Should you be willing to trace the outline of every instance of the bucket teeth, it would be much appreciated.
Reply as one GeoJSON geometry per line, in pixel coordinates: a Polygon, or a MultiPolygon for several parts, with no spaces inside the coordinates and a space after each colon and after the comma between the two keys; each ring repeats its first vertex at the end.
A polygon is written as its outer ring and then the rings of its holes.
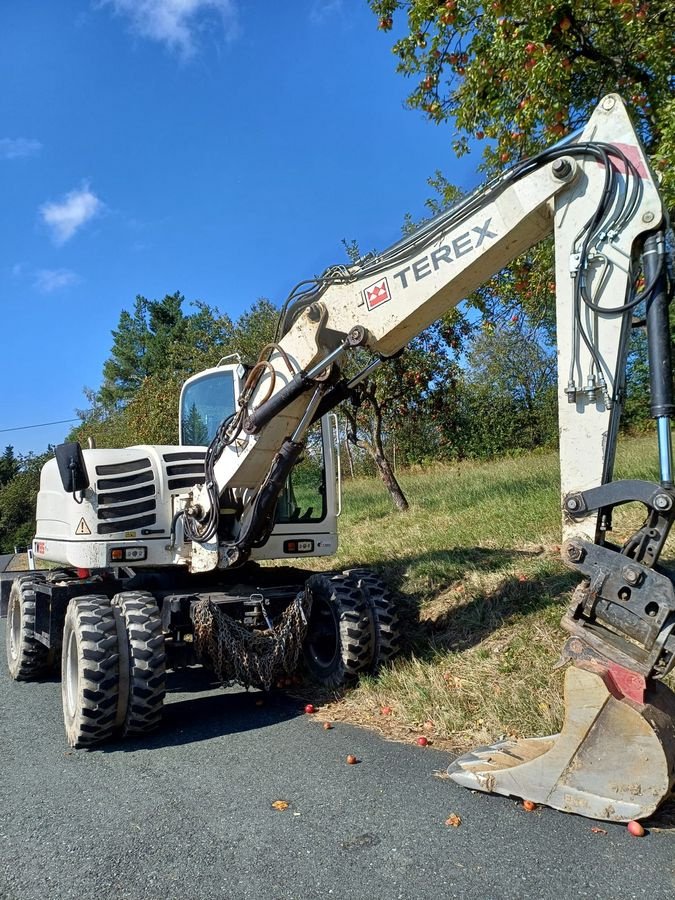
{"type": "Polygon", "coordinates": [[[675,695],[662,684],[654,684],[647,704],[640,704],[617,695],[615,686],[603,671],[592,671],[572,665],[565,676],[565,722],[559,735],[526,739],[502,740],[489,747],[481,747],[455,760],[448,769],[449,776],[459,784],[472,789],[526,799],[564,811],[608,821],[626,821],[650,816],[669,793],[675,777],[675,695]]]}

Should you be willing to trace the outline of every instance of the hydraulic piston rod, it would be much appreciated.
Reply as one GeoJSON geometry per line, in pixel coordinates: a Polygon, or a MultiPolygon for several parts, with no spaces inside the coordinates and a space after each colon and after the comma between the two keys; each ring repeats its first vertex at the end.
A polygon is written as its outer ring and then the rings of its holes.
{"type": "Polygon", "coordinates": [[[646,237],[643,254],[644,277],[647,285],[653,285],[647,304],[646,316],[650,378],[651,415],[656,419],[661,483],[665,487],[673,487],[673,460],[671,430],[671,419],[674,413],[670,326],[668,310],[669,302],[664,263],[664,237],[661,232],[646,237]]]}

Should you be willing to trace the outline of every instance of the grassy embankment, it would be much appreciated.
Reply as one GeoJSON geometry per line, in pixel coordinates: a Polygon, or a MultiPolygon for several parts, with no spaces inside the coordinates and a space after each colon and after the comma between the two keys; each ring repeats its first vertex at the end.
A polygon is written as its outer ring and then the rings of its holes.
{"type": "MultiPolygon", "coordinates": [[[[363,679],[355,689],[323,710],[327,717],[378,727],[392,737],[410,738],[411,733],[428,735],[437,745],[460,749],[494,740],[501,735],[543,735],[559,730],[562,712],[562,671],[551,671],[567,635],[558,625],[578,578],[559,561],[560,530],[558,457],[554,451],[485,463],[464,463],[402,473],[400,479],[411,504],[409,513],[395,513],[382,485],[374,479],[349,481],[344,485],[344,510],[340,525],[341,546],[335,567],[372,566],[401,595],[404,641],[402,656],[376,677],[363,679]],[[392,714],[385,717],[380,712],[381,706],[392,706],[392,714]]],[[[658,471],[654,438],[625,439],[619,452],[616,476],[655,480],[658,471]]],[[[642,521],[641,509],[616,515],[614,540],[642,521]]]]}

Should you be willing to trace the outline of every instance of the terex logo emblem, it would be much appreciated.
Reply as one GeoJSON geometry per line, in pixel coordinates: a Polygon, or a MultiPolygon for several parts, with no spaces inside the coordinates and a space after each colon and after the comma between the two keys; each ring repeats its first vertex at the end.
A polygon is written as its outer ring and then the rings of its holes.
{"type": "Polygon", "coordinates": [[[411,272],[413,280],[418,281],[438,270],[442,263],[449,263],[471,252],[480,247],[486,238],[494,238],[498,235],[489,229],[491,218],[488,218],[482,226],[477,226],[460,234],[446,244],[442,244],[430,253],[398,272],[394,273],[394,279],[400,279],[401,287],[405,288],[409,287],[409,277],[411,272]]]}
{"type": "Polygon", "coordinates": [[[364,296],[368,310],[370,311],[391,299],[391,295],[388,284],[387,278],[385,277],[364,290],[364,296]]]}

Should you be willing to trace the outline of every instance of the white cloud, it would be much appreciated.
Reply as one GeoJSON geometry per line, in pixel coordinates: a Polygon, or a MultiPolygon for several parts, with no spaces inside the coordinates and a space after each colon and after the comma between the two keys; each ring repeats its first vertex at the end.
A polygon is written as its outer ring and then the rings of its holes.
{"type": "Polygon", "coordinates": [[[313,0],[312,6],[310,10],[310,21],[316,25],[321,25],[328,19],[333,16],[342,14],[343,10],[343,4],[342,0],[313,0]]]}
{"type": "Polygon", "coordinates": [[[40,141],[34,139],[22,138],[0,138],[0,159],[9,160],[37,155],[42,150],[42,145],[40,141]]]}
{"type": "Polygon", "coordinates": [[[34,285],[41,293],[50,293],[78,283],[80,279],[76,273],[66,269],[58,269],[54,270],[45,269],[35,272],[34,285]]]}
{"type": "Polygon", "coordinates": [[[193,55],[196,48],[196,32],[204,30],[207,26],[209,15],[220,19],[224,35],[228,40],[236,37],[238,30],[237,0],[100,0],[100,5],[111,5],[117,14],[127,16],[131,21],[133,30],[140,35],[162,43],[186,57],[193,55]]]}
{"type": "Polygon", "coordinates": [[[40,207],[40,214],[42,219],[52,232],[52,240],[58,245],[63,244],[73,237],[77,230],[102,211],[103,205],[99,198],[85,185],[70,192],[61,200],[54,202],[47,202],[40,207]]]}

